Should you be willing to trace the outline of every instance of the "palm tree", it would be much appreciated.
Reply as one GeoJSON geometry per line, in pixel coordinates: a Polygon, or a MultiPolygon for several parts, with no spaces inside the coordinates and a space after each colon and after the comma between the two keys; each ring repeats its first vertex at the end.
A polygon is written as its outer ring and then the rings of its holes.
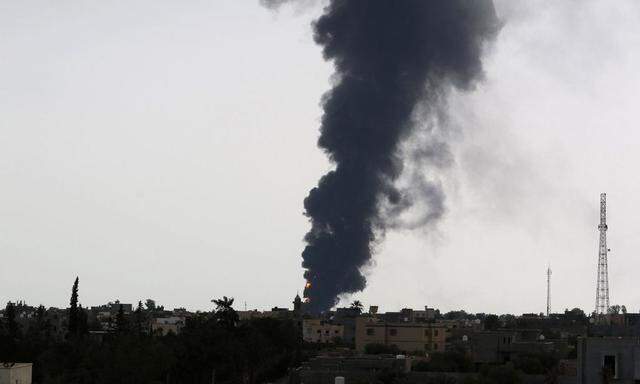
{"type": "Polygon", "coordinates": [[[215,314],[217,321],[223,325],[228,328],[234,328],[239,319],[238,315],[232,306],[234,302],[234,298],[229,298],[224,295],[222,299],[213,299],[212,302],[216,305],[215,314]]]}
{"type": "Polygon", "coordinates": [[[355,310],[359,313],[361,313],[363,309],[363,304],[358,300],[356,300],[351,303],[351,307],[350,308],[355,310]]]}

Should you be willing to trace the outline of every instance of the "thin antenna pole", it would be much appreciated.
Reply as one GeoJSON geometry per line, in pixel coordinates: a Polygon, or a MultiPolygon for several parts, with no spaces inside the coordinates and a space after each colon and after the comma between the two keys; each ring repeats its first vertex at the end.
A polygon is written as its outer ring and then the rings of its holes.
{"type": "Polygon", "coordinates": [[[546,311],[546,315],[548,318],[551,311],[551,279],[552,271],[549,264],[547,271],[547,296],[546,311]]]}

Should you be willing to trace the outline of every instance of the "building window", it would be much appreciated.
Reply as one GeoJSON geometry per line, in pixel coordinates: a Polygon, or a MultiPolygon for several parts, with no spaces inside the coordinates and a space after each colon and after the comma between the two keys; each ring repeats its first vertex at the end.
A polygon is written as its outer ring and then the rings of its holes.
{"type": "Polygon", "coordinates": [[[425,351],[429,351],[431,350],[430,345],[431,344],[425,344],[424,349],[425,347],[425,351]]]}
{"type": "Polygon", "coordinates": [[[427,328],[424,332],[424,336],[429,336],[430,335],[429,332],[430,332],[427,328]]]}
{"type": "Polygon", "coordinates": [[[367,328],[366,331],[366,335],[371,336],[375,335],[375,329],[373,328],[367,328]]]}
{"type": "Polygon", "coordinates": [[[438,344],[436,343],[434,343],[434,345],[433,349],[437,351],[438,349],[438,344]]]}
{"type": "Polygon", "coordinates": [[[389,335],[392,336],[397,336],[397,329],[390,329],[389,331],[389,335]]]}
{"type": "Polygon", "coordinates": [[[603,373],[610,375],[609,377],[613,378],[617,378],[617,371],[616,356],[614,355],[605,355],[603,359],[603,373]]]}
{"type": "Polygon", "coordinates": [[[438,330],[434,330],[434,337],[437,337],[438,335],[438,330]]]}
{"type": "Polygon", "coordinates": [[[337,334],[340,332],[337,330],[335,330],[334,333],[337,334]]]}

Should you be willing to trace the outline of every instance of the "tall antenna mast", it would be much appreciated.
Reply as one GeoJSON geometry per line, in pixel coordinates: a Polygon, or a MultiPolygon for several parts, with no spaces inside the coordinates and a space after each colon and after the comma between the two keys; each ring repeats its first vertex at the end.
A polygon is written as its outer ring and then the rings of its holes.
{"type": "Polygon", "coordinates": [[[546,314],[548,318],[551,310],[551,279],[552,271],[549,264],[547,271],[547,293],[546,314]]]}
{"type": "Polygon", "coordinates": [[[609,308],[609,295],[608,272],[608,263],[607,259],[609,249],[607,248],[606,233],[608,227],[606,221],[606,193],[601,193],[600,198],[600,224],[597,226],[600,233],[599,238],[599,254],[597,278],[596,303],[595,314],[602,315],[607,313],[609,308]]]}

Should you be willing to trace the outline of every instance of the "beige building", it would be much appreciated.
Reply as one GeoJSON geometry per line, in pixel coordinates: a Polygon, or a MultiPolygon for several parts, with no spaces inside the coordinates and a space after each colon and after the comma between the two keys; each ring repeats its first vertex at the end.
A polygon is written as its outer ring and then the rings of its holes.
{"type": "Polygon", "coordinates": [[[0,384],[32,384],[32,363],[0,363],[0,384]]]}
{"type": "Polygon", "coordinates": [[[317,319],[303,319],[303,340],[307,342],[318,343],[326,343],[333,342],[335,338],[343,339],[344,333],[344,326],[333,324],[317,319]]]}
{"type": "Polygon", "coordinates": [[[152,333],[158,335],[165,335],[169,333],[179,334],[185,323],[185,317],[167,317],[165,318],[156,318],[152,320],[151,327],[152,333]]]}
{"type": "Polygon", "coordinates": [[[385,322],[373,317],[363,317],[356,319],[356,350],[363,353],[367,344],[374,344],[393,345],[397,346],[399,350],[406,353],[417,352],[444,352],[445,350],[448,331],[447,327],[441,325],[429,323],[415,323],[407,322],[391,323],[385,322]]]}

